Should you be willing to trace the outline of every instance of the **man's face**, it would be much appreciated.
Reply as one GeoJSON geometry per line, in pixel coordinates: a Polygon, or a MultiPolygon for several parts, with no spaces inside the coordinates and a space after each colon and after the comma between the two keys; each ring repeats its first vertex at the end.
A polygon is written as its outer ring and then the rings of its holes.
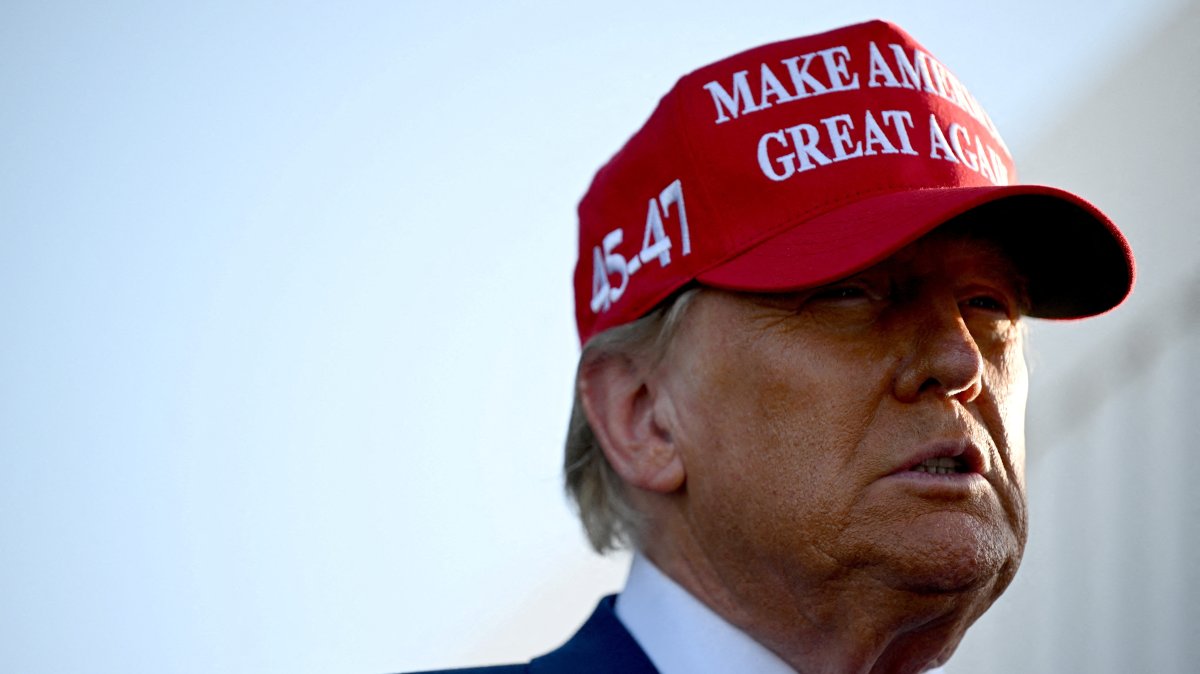
{"type": "Polygon", "coordinates": [[[821,288],[784,294],[753,295],[706,291],[695,299],[659,371],[677,423],[672,431],[686,470],[684,514],[690,534],[728,586],[745,588],[781,580],[793,588],[854,578],[902,590],[935,593],[975,590],[998,594],[1014,574],[1026,539],[1023,418],[1027,393],[1027,373],[1022,349],[1021,298],[1017,277],[1008,260],[991,245],[958,235],[934,234],[864,272],[821,288]]]}

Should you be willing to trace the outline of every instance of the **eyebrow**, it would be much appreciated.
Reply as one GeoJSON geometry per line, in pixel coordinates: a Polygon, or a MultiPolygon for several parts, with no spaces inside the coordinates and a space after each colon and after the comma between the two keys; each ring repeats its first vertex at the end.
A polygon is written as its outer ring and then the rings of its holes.
{"type": "Polygon", "coordinates": [[[1012,256],[1001,243],[989,237],[966,230],[947,231],[946,241],[953,245],[971,244],[974,250],[989,258],[984,265],[989,269],[995,272],[995,276],[1004,278],[1016,297],[1019,313],[1027,316],[1032,306],[1028,287],[1029,281],[1012,256]]]}

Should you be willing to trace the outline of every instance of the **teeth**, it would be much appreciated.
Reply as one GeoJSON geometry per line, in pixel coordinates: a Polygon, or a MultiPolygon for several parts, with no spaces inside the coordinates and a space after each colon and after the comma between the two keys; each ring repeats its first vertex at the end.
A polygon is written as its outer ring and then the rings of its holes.
{"type": "Polygon", "coordinates": [[[950,457],[939,457],[928,459],[917,465],[912,468],[913,471],[930,473],[935,474],[950,474],[960,472],[960,463],[957,459],[950,457]]]}

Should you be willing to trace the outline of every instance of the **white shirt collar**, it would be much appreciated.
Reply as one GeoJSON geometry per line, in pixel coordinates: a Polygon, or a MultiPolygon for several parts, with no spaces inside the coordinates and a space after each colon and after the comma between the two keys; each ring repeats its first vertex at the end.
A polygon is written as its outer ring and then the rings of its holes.
{"type": "Polygon", "coordinates": [[[645,557],[635,552],[626,587],[616,600],[615,613],[661,674],[727,674],[732,671],[756,674],[795,674],[794,670],[772,652],[726,621],[660,571],[645,557]]]}
{"type": "MultiPolygon", "coordinates": [[[[729,623],[664,574],[640,553],[635,552],[625,589],[616,599],[615,612],[617,616],[661,674],[727,674],[732,671],[750,674],[796,674],[794,670],[771,651],[729,623]]],[[[942,674],[943,670],[937,667],[925,674],[942,674]]]]}

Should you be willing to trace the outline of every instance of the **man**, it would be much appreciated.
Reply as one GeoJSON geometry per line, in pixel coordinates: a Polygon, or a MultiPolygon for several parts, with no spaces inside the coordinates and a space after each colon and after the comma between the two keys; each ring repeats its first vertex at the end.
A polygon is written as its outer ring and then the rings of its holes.
{"type": "Polygon", "coordinates": [[[1133,262],[1126,241],[1105,216],[1080,198],[1054,188],[1015,185],[1015,166],[989,117],[960,81],[907,34],[885,22],[872,22],[750,50],[688,74],[667,94],[646,124],[598,174],[580,206],[580,253],[575,282],[582,353],[566,460],[566,480],[593,546],[600,552],[626,543],[636,554],[623,594],[605,599],[582,629],[557,652],[495,672],[921,672],[945,664],[967,629],[1006,588],[1018,568],[1026,538],[1023,421],[1027,389],[1023,317],[1079,318],[1107,311],[1121,302],[1133,285],[1133,262]]]}

